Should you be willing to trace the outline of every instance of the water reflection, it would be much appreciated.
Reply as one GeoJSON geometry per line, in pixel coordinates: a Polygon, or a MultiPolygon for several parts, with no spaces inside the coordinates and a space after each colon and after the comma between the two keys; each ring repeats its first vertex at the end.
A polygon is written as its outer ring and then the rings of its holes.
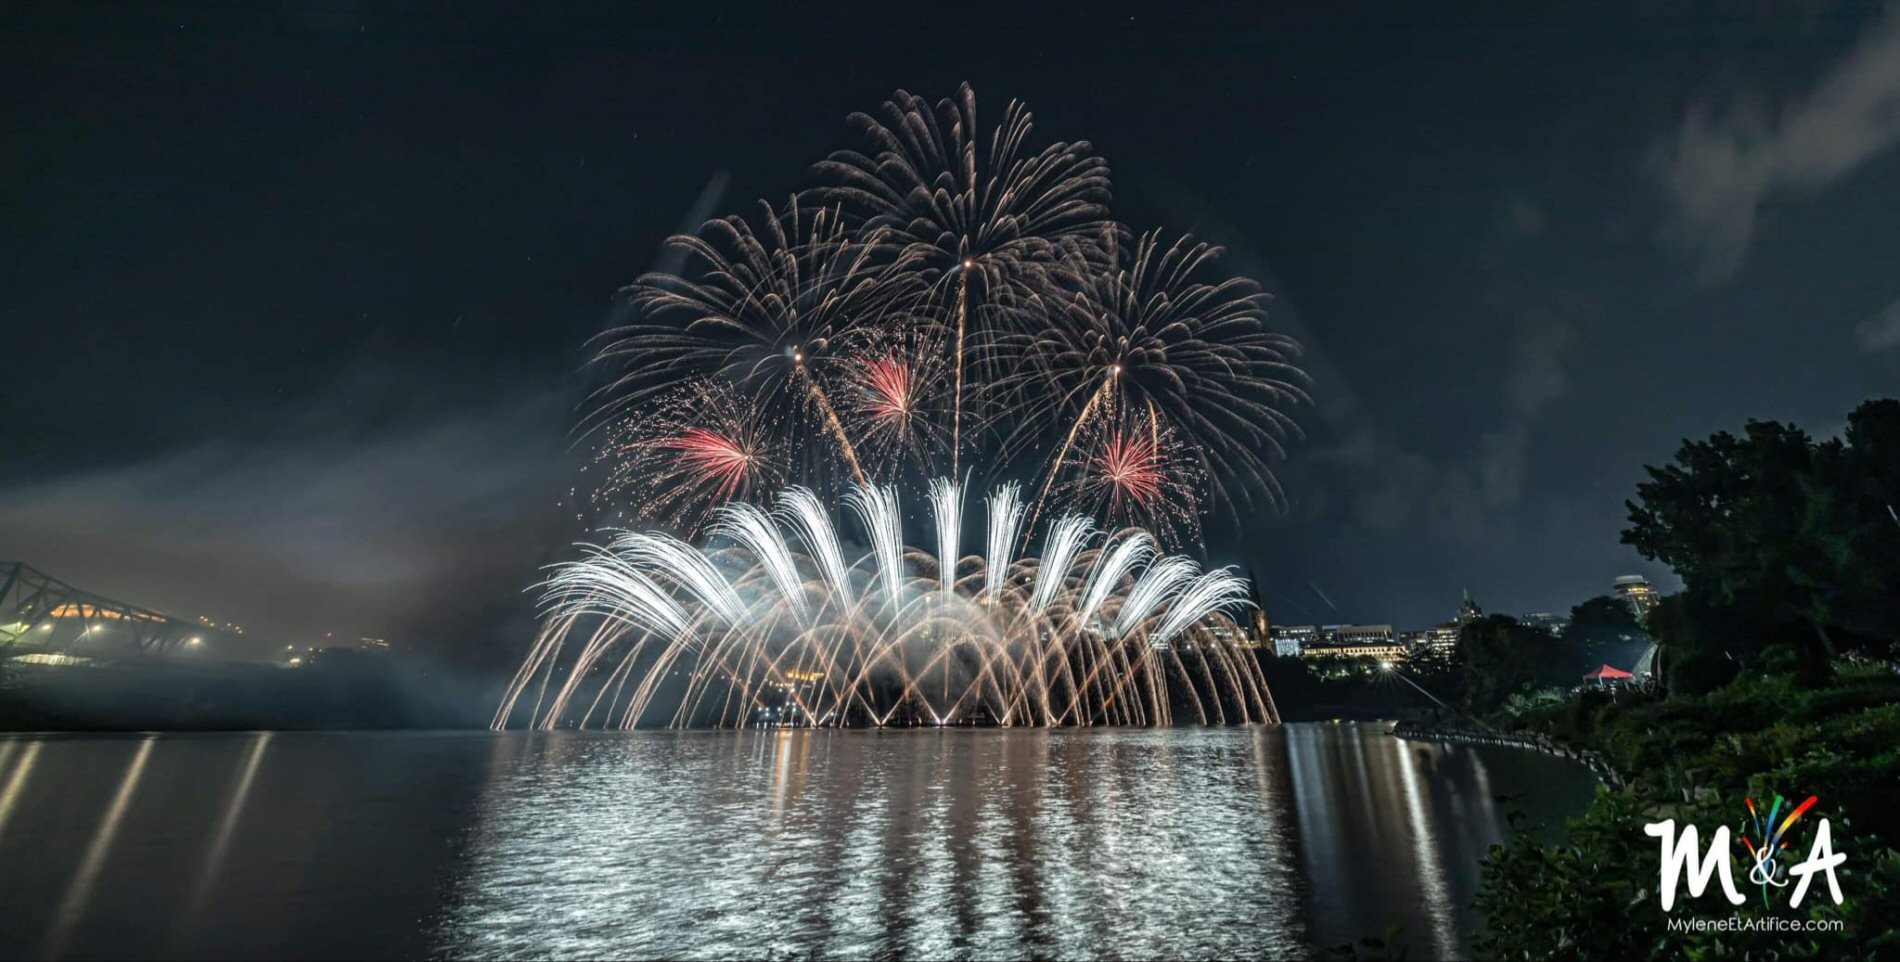
{"type": "Polygon", "coordinates": [[[110,802],[60,903],[48,933],[43,956],[55,958],[62,956],[75,926],[90,900],[101,868],[119,831],[133,795],[138,786],[154,744],[151,738],[142,741],[126,769],[110,802]]]}
{"type": "MultiPolygon", "coordinates": [[[[41,746],[39,742],[32,742],[19,752],[19,761],[6,779],[4,790],[0,790],[0,836],[4,836],[6,827],[21,797],[28,778],[31,773],[41,746]]],[[[0,754],[0,772],[5,771],[5,764],[13,758],[17,744],[10,742],[4,746],[4,754],[0,754]]]]}
{"type": "Polygon", "coordinates": [[[1545,817],[1579,810],[1590,794],[1587,772],[1528,752],[1399,742],[1372,726],[1295,726],[1256,730],[441,734],[298,734],[0,738],[0,952],[89,957],[609,957],[826,957],[1315,956],[1321,948],[1403,924],[1415,958],[1465,953],[1477,860],[1508,828],[1493,794],[1520,793],[1516,806],[1545,817]]]}
{"type": "Polygon", "coordinates": [[[216,832],[201,866],[185,916],[187,922],[194,922],[202,917],[207,899],[223,865],[230,842],[241,818],[258,770],[273,733],[261,732],[253,736],[226,804],[216,832]]]}
{"type": "Polygon", "coordinates": [[[772,955],[951,957],[1090,956],[1110,948],[1135,957],[1182,953],[1192,957],[1303,953],[1306,946],[1285,804],[1254,760],[1279,742],[1277,732],[1260,730],[1211,732],[816,732],[553,736],[486,800],[441,948],[445,955],[601,957],[632,952],[694,958],[772,955]]]}

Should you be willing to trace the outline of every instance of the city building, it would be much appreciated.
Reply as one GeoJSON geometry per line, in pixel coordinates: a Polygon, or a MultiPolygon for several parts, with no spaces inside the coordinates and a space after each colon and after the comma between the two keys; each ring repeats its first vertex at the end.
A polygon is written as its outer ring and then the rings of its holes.
{"type": "Polygon", "coordinates": [[[1518,620],[1525,625],[1542,629],[1557,637],[1562,637],[1570,625],[1568,616],[1549,612],[1535,612],[1522,615],[1518,620]]]}
{"type": "Polygon", "coordinates": [[[1322,636],[1326,644],[1342,646],[1375,645],[1390,645],[1395,643],[1395,634],[1391,624],[1381,625],[1345,625],[1329,626],[1322,631],[1322,636]]]}
{"type": "Polygon", "coordinates": [[[1302,646],[1301,656],[1311,658],[1364,657],[1388,661],[1402,661],[1409,657],[1409,650],[1398,642],[1391,624],[1379,625],[1334,625],[1315,628],[1307,626],[1316,638],[1313,642],[1302,646]]]}
{"type": "Polygon", "coordinates": [[[1250,600],[1253,606],[1246,616],[1244,635],[1240,642],[1241,647],[1252,648],[1261,648],[1270,644],[1270,631],[1264,603],[1255,573],[1250,570],[1248,574],[1250,600]]]}
{"type": "Polygon", "coordinates": [[[1455,654],[1459,640],[1460,626],[1455,622],[1447,622],[1430,628],[1404,632],[1399,640],[1414,657],[1428,657],[1438,659],[1449,659],[1455,654]]]}
{"type": "Polygon", "coordinates": [[[1627,604],[1640,623],[1659,602],[1660,596],[1646,578],[1640,575],[1624,575],[1616,578],[1613,584],[1613,593],[1627,604]]]}
{"type": "Polygon", "coordinates": [[[1482,608],[1472,599],[1467,588],[1464,594],[1463,600],[1455,622],[1461,627],[1469,623],[1482,619],[1484,615],[1482,608]]]}
{"type": "Polygon", "coordinates": [[[1274,626],[1269,629],[1268,636],[1273,647],[1274,654],[1279,657],[1298,657],[1303,653],[1303,649],[1318,642],[1318,627],[1310,625],[1303,626],[1274,626]]]}

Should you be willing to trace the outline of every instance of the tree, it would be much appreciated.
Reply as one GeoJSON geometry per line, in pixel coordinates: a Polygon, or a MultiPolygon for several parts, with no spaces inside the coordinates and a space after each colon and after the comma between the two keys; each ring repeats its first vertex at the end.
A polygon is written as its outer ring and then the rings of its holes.
{"type": "Polygon", "coordinates": [[[1710,606],[1749,605],[1767,609],[1776,619],[1802,622],[1830,658],[1836,649],[1833,631],[1890,642],[1900,627],[1900,603],[1893,587],[1900,584],[1900,503],[1900,401],[1871,401],[1854,412],[1844,438],[1817,444],[1797,427],[1773,422],[1749,421],[1741,438],[1723,431],[1702,442],[1685,441],[1672,464],[1646,468],[1651,480],[1638,486],[1639,502],[1628,502],[1631,524],[1622,537],[1646,557],[1665,562],[1710,606]]]}
{"type": "Polygon", "coordinates": [[[1856,638],[1892,643],[1900,631],[1900,401],[1886,400],[1864,403],[1851,414],[1842,438],[1822,443],[1816,452],[1813,475],[1806,488],[1807,508],[1801,532],[1814,543],[1827,565],[1819,578],[1803,582],[1800,587],[1811,596],[1814,616],[1856,638]]]}
{"type": "Polygon", "coordinates": [[[1576,656],[1562,639],[1542,629],[1521,623],[1507,615],[1493,615],[1468,623],[1461,629],[1459,643],[1464,669],[1466,702],[1476,710],[1489,710],[1502,704],[1511,694],[1529,687],[1576,684],[1578,676],[1571,671],[1576,656]]]}
{"type": "Polygon", "coordinates": [[[1649,636],[1638,622],[1628,603],[1612,596],[1598,596],[1574,606],[1571,611],[1569,625],[1564,636],[1567,646],[1580,658],[1576,665],[1584,672],[1606,663],[1625,669],[1631,668],[1650,642],[1649,636]]]}

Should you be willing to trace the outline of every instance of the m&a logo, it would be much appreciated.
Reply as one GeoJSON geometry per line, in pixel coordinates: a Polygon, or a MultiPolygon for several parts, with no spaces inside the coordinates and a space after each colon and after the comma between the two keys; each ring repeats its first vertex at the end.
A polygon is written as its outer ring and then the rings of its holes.
{"type": "MultiPolygon", "coordinates": [[[[1764,818],[1751,798],[1745,799],[1748,816],[1743,822],[1739,841],[1748,861],[1746,880],[1759,887],[1764,905],[1769,905],[1769,890],[1794,886],[1788,906],[1800,907],[1816,874],[1824,874],[1831,899],[1837,905],[1844,901],[1835,871],[1847,857],[1832,850],[1830,821],[1824,817],[1818,818],[1806,860],[1789,866],[1787,830],[1816,804],[1818,798],[1812,795],[1782,816],[1783,798],[1777,795],[1764,818]]],[[[1663,910],[1673,910],[1679,884],[1687,876],[1689,897],[1701,897],[1713,878],[1719,878],[1724,895],[1732,905],[1741,906],[1746,900],[1736,887],[1732,869],[1731,829],[1726,825],[1716,828],[1706,850],[1701,849],[1698,827],[1690,824],[1678,835],[1674,819],[1644,825],[1645,833],[1660,840],[1661,854],[1659,888],[1663,910]]]]}

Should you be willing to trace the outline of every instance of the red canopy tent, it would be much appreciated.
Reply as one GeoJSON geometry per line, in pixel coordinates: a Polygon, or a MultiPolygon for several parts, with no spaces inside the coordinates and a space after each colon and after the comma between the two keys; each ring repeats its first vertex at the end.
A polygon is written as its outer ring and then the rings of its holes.
{"type": "Polygon", "coordinates": [[[1607,681],[1617,681],[1629,679],[1633,677],[1632,673],[1618,669],[1607,664],[1603,664],[1600,668],[1583,676],[1586,681],[1596,681],[1600,684],[1607,681]]]}

